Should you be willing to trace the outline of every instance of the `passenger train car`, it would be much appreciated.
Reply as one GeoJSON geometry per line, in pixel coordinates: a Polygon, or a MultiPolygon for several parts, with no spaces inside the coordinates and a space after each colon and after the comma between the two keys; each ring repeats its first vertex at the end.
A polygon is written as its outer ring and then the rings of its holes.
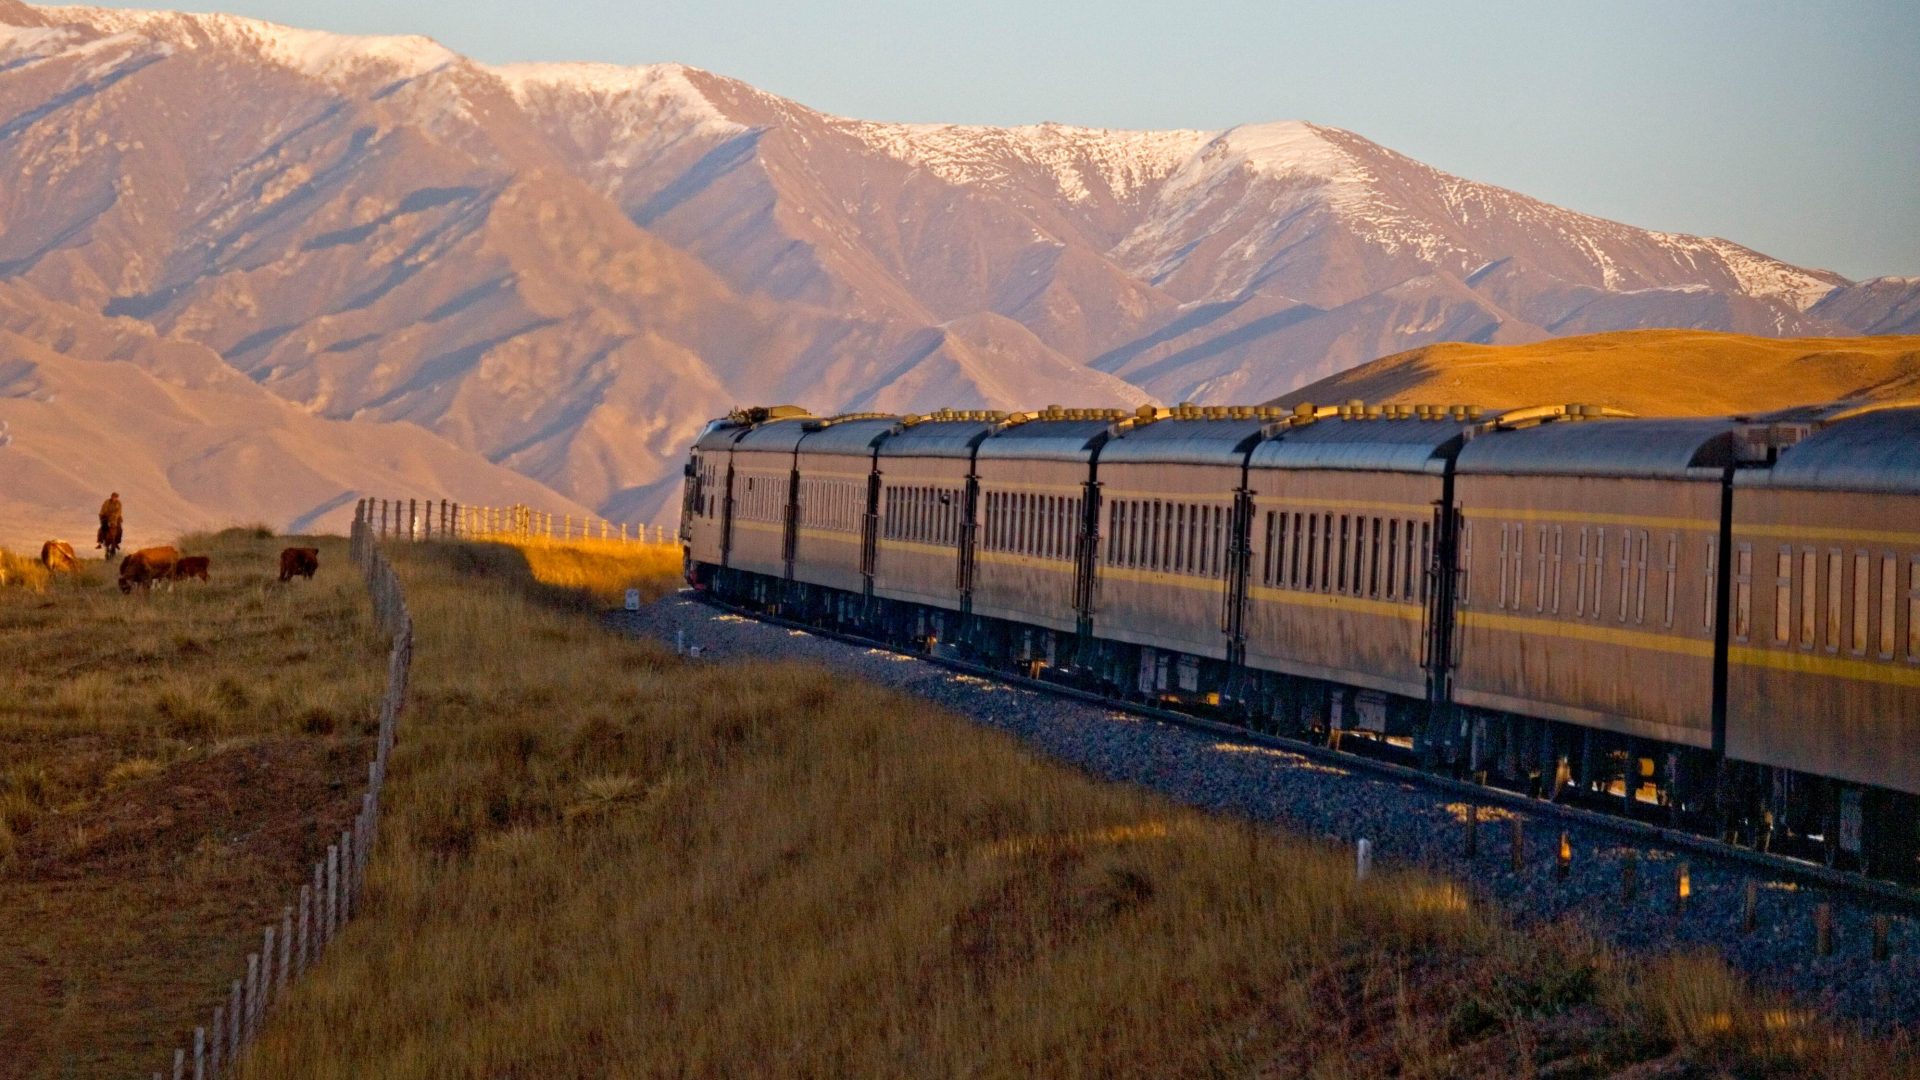
{"type": "Polygon", "coordinates": [[[1920,407],[1806,410],[1764,418],[1640,419],[1589,406],[1552,406],[1488,415],[1464,406],[1362,406],[1193,408],[811,417],[792,407],[750,410],[713,422],[691,450],[680,534],[690,583],[734,603],[1110,694],[1208,712],[1266,731],[1362,745],[1434,769],[1550,798],[1583,802],[1904,881],[1920,880],[1920,407]]]}

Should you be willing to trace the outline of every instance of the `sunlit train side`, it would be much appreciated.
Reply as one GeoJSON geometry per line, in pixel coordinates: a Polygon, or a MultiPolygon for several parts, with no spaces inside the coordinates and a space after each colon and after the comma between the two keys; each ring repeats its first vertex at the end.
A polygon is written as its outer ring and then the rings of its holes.
{"type": "Polygon", "coordinates": [[[973,647],[984,652],[1006,648],[1017,662],[1056,665],[1066,663],[1073,640],[1084,631],[1089,568],[1086,512],[1095,455],[1130,414],[1106,410],[1079,416],[1044,414],[997,431],[982,442],[976,453],[978,531],[971,575],[971,610],[976,621],[967,634],[973,647]]]}
{"type": "Polygon", "coordinates": [[[1203,709],[1257,728],[1336,741],[1351,732],[1411,762],[1558,799],[1573,799],[1906,880],[1920,879],[1920,407],[1732,420],[1603,419],[1594,407],[1552,406],[1486,418],[1464,407],[1350,407],[1289,412],[1260,408],[812,418],[791,407],[746,411],[709,426],[689,459],[682,531],[690,582],[737,603],[1120,696],[1203,709]]]}
{"type": "Polygon", "coordinates": [[[1729,598],[1727,757],[1747,767],[1737,772],[1741,793],[1752,806],[1760,844],[1786,832],[1819,837],[1835,862],[1864,862],[1871,869],[1913,864],[1920,837],[1920,666],[1920,408],[1891,408],[1839,417],[1784,450],[1769,467],[1738,471],[1734,480],[1729,598]]]}
{"type": "Polygon", "coordinates": [[[792,490],[795,501],[791,523],[792,581],[814,587],[802,593],[809,606],[841,608],[841,614],[851,614],[846,605],[861,603],[871,595],[871,536],[874,524],[870,512],[877,447],[901,428],[899,418],[889,415],[857,415],[800,421],[804,433],[796,445],[792,490]]]}
{"type": "Polygon", "coordinates": [[[1153,695],[1219,696],[1238,657],[1235,583],[1243,550],[1237,545],[1247,453],[1280,422],[1277,409],[1233,418],[1204,418],[1196,411],[1150,423],[1127,425],[1100,449],[1097,465],[1098,516],[1091,630],[1101,649],[1093,661],[1109,684],[1153,695]]]}
{"type": "Polygon", "coordinates": [[[983,439],[1014,421],[999,413],[939,413],[905,425],[880,443],[877,459],[876,527],[872,565],[872,593],[881,603],[873,616],[893,622],[893,630],[904,639],[944,641],[958,628],[957,617],[970,610],[971,586],[968,573],[977,539],[975,454],[983,439]]]}
{"type": "Polygon", "coordinates": [[[1439,597],[1430,570],[1443,539],[1451,460],[1476,422],[1466,414],[1385,417],[1343,409],[1311,423],[1292,425],[1252,450],[1248,477],[1251,511],[1245,624],[1246,658],[1281,729],[1365,730],[1398,738],[1421,735],[1435,672],[1429,671],[1428,610],[1439,597]]]}
{"type": "Polygon", "coordinates": [[[1465,445],[1456,463],[1455,493],[1461,526],[1452,700],[1471,716],[1473,766],[1536,783],[1551,797],[1567,785],[1632,801],[1644,792],[1680,811],[1710,809],[1715,779],[1711,758],[1723,749],[1716,681],[1717,582],[1723,513],[1737,425],[1725,420],[1561,420],[1532,426],[1495,425],[1465,445]]]}

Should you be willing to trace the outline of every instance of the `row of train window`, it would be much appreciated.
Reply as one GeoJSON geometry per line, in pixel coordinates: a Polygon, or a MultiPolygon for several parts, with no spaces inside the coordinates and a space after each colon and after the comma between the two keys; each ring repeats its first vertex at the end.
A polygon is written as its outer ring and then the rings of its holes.
{"type": "Polygon", "coordinates": [[[985,550],[1056,560],[1074,559],[1083,513],[1081,497],[1018,492],[988,492],[983,495],[985,516],[981,542],[985,550]]]}
{"type": "Polygon", "coordinates": [[[1231,509],[1225,505],[1176,503],[1160,500],[1120,499],[1109,504],[1106,564],[1113,566],[1213,578],[1223,577],[1225,568],[1225,543],[1231,509]]]}
{"type": "MultiPolygon", "coordinates": [[[[1832,654],[1845,650],[1857,656],[1875,655],[1884,660],[1893,659],[1901,645],[1909,661],[1920,661],[1920,556],[1909,557],[1903,569],[1901,557],[1891,553],[1805,547],[1797,552],[1788,544],[1775,551],[1775,582],[1770,637],[1773,644],[1811,650],[1820,645],[1832,654]],[[1906,608],[1905,634],[1902,642],[1898,622],[1901,606],[1906,608]]],[[[1738,546],[1734,577],[1733,635],[1742,642],[1756,636],[1753,621],[1753,575],[1754,553],[1749,543],[1738,546]]]]}
{"type": "Polygon", "coordinates": [[[1329,592],[1396,601],[1425,601],[1427,594],[1426,568],[1431,554],[1432,522],[1363,515],[1269,511],[1264,516],[1264,545],[1259,572],[1261,583],[1271,587],[1329,592]]]}
{"type": "MultiPolygon", "coordinates": [[[[1687,577],[1687,545],[1680,533],[1671,531],[1656,539],[1648,530],[1594,526],[1529,525],[1522,522],[1502,522],[1499,527],[1494,604],[1501,609],[1560,615],[1569,609],[1574,617],[1598,620],[1611,616],[1619,622],[1647,623],[1650,583],[1654,589],[1651,599],[1662,627],[1675,627],[1682,587],[1687,577]]],[[[1700,632],[1711,632],[1714,623],[1718,541],[1707,537],[1699,548],[1700,632]]],[[[1463,527],[1460,592],[1462,606],[1471,606],[1477,596],[1472,587],[1474,524],[1469,522],[1463,527]]]]}
{"type": "Polygon", "coordinates": [[[964,514],[964,493],[960,489],[916,486],[887,487],[883,496],[883,534],[884,539],[954,546],[959,544],[964,514]]]}
{"type": "Polygon", "coordinates": [[[717,511],[719,485],[717,467],[712,457],[700,457],[697,463],[695,483],[691,492],[694,513],[699,516],[711,518],[717,511]]]}
{"type": "Polygon", "coordinates": [[[747,475],[736,477],[736,494],[734,500],[733,514],[736,519],[763,522],[785,522],[789,477],[785,475],[747,475]]]}
{"type": "Polygon", "coordinates": [[[800,497],[799,510],[801,526],[846,532],[861,532],[865,506],[865,481],[850,479],[804,478],[800,482],[800,497]]]}

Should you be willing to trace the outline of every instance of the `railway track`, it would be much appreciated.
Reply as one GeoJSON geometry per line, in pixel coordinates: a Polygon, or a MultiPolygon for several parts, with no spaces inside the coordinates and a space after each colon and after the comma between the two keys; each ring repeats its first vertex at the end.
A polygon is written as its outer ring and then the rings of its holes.
{"type": "Polygon", "coordinates": [[[693,594],[707,607],[741,617],[854,645],[910,657],[952,671],[1174,725],[1247,746],[1280,750],[1331,765],[1364,771],[1389,780],[1414,784],[1472,802],[1566,822],[1636,842],[1742,864],[1784,880],[1844,893],[1911,914],[1920,914],[1920,890],[1843,871],[1799,858],[1742,847],[1697,834],[1436,774],[1363,753],[1332,748],[1313,742],[1270,734],[1188,712],[1105,696],[1061,683],[1028,677],[934,653],[903,651],[896,644],[757,611],[702,594],[693,594]]]}

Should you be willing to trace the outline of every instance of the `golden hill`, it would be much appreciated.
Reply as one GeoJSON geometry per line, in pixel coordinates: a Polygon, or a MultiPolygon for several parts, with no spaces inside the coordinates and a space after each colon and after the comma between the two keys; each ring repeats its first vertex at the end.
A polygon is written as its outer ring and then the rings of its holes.
{"type": "Polygon", "coordinates": [[[1644,415],[1734,415],[1847,399],[1878,400],[1920,398],[1920,336],[1772,339],[1706,331],[1661,329],[1625,331],[1556,339],[1521,345],[1436,344],[1391,355],[1306,386],[1274,401],[1281,405],[1341,403],[1356,398],[1371,403],[1463,403],[1495,408],[1574,402],[1608,405],[1644,415]]]}

